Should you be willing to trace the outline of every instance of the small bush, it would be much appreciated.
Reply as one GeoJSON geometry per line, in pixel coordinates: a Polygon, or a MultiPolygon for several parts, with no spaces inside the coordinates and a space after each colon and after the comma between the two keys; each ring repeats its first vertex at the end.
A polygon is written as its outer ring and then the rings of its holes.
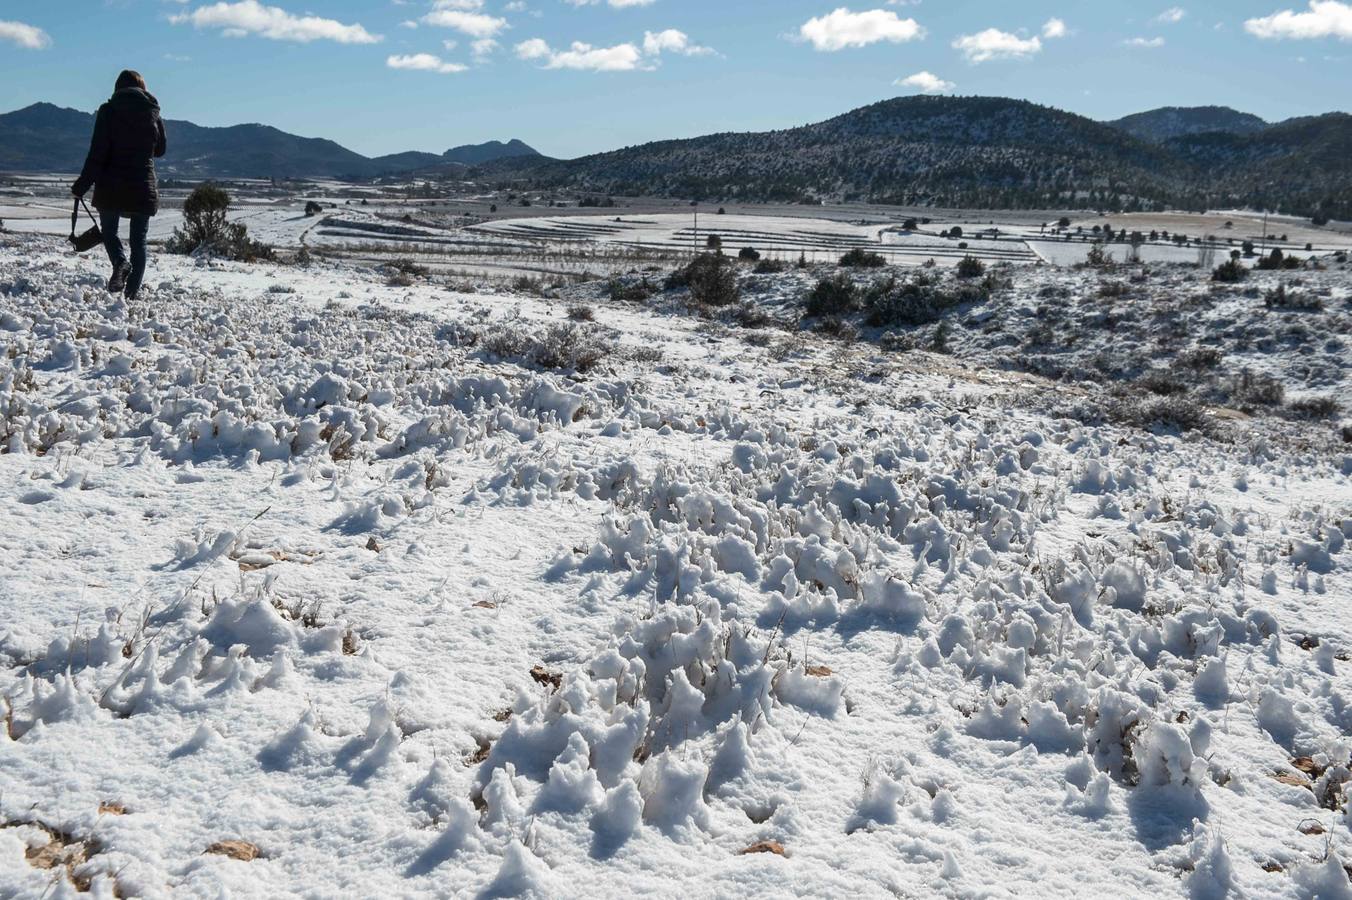
{"type": "Polygon", "coordinates": [[[917,279],[905,283],[895,284],[888,289],[869,292],[866,303],[867,321],[871,326],[884,327],[901,325],[918,326],[938,321],[947,311],[964,304],[985,302],[990,294],[984,285],[965,282],[948,285],[926,279],[917,279]]]}
{"type": "Polygon", "coordinates": [[[978,278],[985,274],[985,266],[981,261],[970,255],[966,255],[957,263],[956,270],[957,277],[963,279],[978,278]]]}
{"type": "Polygon", "coordinates": [[[612,278],[607,284],[606,292],[609,299],[618,302],[642,302],[647,300],[657,293],[658,288],[645,277],[636,282],[625,282],[618,278],[612,278]]]}
{"type": "Polygon", "coordinates": [[[323,212],[323,206],[314,200],[311,200],[306,203],[304,210],[304,215],[307,217],[312,217],[322,212],[323,212]]]}
{"type": "Polygon", "coordinates": [[[207,182],[195,188],[185,201],[183,208],[183,226],[176,229],[165,244],[166,252],[187,255],[202,252],[234,260],[248,262],[274,259],[271,247],[248,237],[247,228],[244,224],[226,221],[231,199],[226,191],[213,183],[207,182]]]}
{"type": "Polygon", "coordinates": [[[1193,399],[1181,396],[1175,396],[1115,405],[1109,410],[1114,420],[1145,429],[1171,427],[1183,431],[1197,430],[1206,423],[1207,417],[1202,407],[1193,399]]]}
{"type": "Polygon", "coordinates": [[[1294,415],[1305,418],[1323,420],[1331,419],[1341,411],[1341,405],[1337,400],[1331,397],[1310,397],[1293,401],[1288,407],[1288,411],[1294,415]]]}
{"type": "Polygon", "coordinates": [[[1219,283],[1236,283],[1244,281],[1248,276],[1248,271],[1244,265],[1237,260],[1232,259],[1223,263],[1213,271],[1212,280],[1219,283]]]}
{"type": "Polygon", "coordinates": [[[848,275],[840,273],[835,275],[819,280],[807,297],[805,309],[806,315],[814,317],[843,315],[858,309],[856,285],[848,275]]]}
{"type": "Polygon", "coordinates": [[[540,279],[526,275],[518,275],[511,283],[512,290],[517,293],[535,296],[543,295],[544,291],[544,284],[540,279]]]}
{"type": "Polygon", "coordinates": [[[705,244],[706,248],[712,250],[719,250],[722,246],[722,240],[720,236],[716,234],[710,234],[707,238],[705,244]]]}
{"type": "Polygon", "coordinates": [[[560,323],[548,327],[542,334],[514,328],[507,328],[488,337],[483,343],[484,349],[497,357],[519,359],[541,368],[581,372],[590,371],[614,349],[609,342],[603,339],[596,329],[590,329],[576,323],[560,323]]]}
{"type": "Polygon", "coordinates": [[[744,261],[755,262],[761,259],[761,255],[755,248],[747,246],[741,249],[738,254],[738,258],[744,261]]]}
{"type": "Polygon", "coordinates": [[[772,259],[760,259],[753,269],[753,274],[776,274],[784,272],[788,267],[784,262],[772,259]]]}
{"type": "Polygon", "coordinates": [[[1264,296],[1264,306],[1270,309],[1275,309],[1297,311],[1321,311],[1324,307],[1322,299],[1295,291],[1288,291],[1285,284],[1281,284],[1276,288],[1267,291],[1264,296]]]}
{"type": "Polygon", "coordinates": [[[1223,357],[1222,351],[1212,348],[1194,348],[1179,355],[1174,362],[1175,367],[1197,371],[1213,369],[1219,366],[1223,357]]]}
{"type": "Polygon", "coordinates": [[[1242,411],[1249,412],[1258,407],[1272,407],[1281,406],[1284,401],[1284,387],[1281,382],[1269,375],[1254,373],[1246,368],[1238,375],[1231,378],[1225,388],[1229,401],[1234,404],[1242,411]]]}
{"type": "Polygon", "coordinates": [[[859,335],[858,328],[848,321],[837,316],[828,316],[821,317],[817,322],[815,330],[819,333],[845,340],[852,341],[857,339],[859,335]]]}
{"type": "Polygon", "coordinates": [[[1188,384],[1181,380],[1177,371],[1163,368],[1155,368],[1148,371],[1137,380],[1138,384],[1146,390],[1153,394],[1163,396],[1173,396],[1185,394],[1189,389],[1188,384]]]}
{"type": "Polygon", "coordinates": [[[731,312],[731,318],[738,325],[745,328],[761,328],[775,324],[775,321],[766,310],[759,306],[754,304],[743,302],[734,308],[731,312]]]}
{"type": "Polygon", "coordinates": [[[567,315],[570,320],[581,322],[592,322],[595,318],[595,313],[592,307],[582,304],[575,304],[568,307],[567,311],[567,315]]]}
{"type": "Polygon", "coordinates": [[[686,287],[690,290],[691,298],[698,304],[717,307],[730,305],[738,300],[739,292],[735,270],[729,259],[720,253],[706,253],[698,256],[684,267],[675,271],[667,278],[666,285],[667,289],[686,287]]]}
{"type": "Polygon", "coordinates": [[[861,248],[854,248],[843,255],[839,261],[839,265],[852,268],[879,268],[886,265],[886,261],[881,254],[865,250],[861,248]]]}

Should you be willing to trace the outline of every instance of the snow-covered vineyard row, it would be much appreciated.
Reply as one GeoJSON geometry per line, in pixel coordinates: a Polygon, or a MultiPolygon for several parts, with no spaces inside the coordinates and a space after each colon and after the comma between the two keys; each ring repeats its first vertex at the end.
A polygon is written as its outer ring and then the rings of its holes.
{"type": "Polygon", "coordinates": [[[428,283],[393,288],[372,271],[326,265],[305,269],[156,259],[155,287],[131,307],[108,297],[91,262],[67,258],[51,238],[17,237],[0,247],[0,875],[0,896],[248,896],[716,896],[1349,896],[1350,824],[1352,460],[1263,440],[1224,443],[1051,418],[1028,399],[1037,382],[862,344],[805,343],[788,355],[681,318],[617,304],[597,307],[595,324],[569,324],[557,301],[453,293],[428,283]],[[511,329],[544,340],[609,348],[584,376],[537,370],[489,352],[511,329]]]}

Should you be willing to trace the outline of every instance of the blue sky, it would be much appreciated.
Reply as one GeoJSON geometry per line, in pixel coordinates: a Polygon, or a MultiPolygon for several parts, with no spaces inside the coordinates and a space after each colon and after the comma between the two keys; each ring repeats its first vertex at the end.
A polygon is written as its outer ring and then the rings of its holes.
{"type": "Polygon", "coordinates": [[[878,0],[841,5],[837,0],[269,0],[0,0],[0,111],[43,100],[90,111],[107,96],[118,69],[132,67],[143,71],[168,116],[211,126],[261,121],[298,134],[331,138],[368,155],[415,149],[439,152],[452,145],[518,137],[550,155],[569,157],[662,138],[785,127],[816,121],[880,99],[923,91],[1020,97],[1104,119],[1162,105],[1226,104],[1273,119],[1347,108],[1352,75],[1352,2],[1325,0],[1091,3],[1062,0],[878,0]]]}

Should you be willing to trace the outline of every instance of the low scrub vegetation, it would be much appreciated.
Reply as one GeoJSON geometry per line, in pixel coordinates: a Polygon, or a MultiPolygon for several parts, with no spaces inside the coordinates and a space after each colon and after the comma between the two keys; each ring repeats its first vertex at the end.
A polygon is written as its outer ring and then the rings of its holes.
{"type": "Polygon", "coordinates": [[[176,228],[165,244],[165,250],[170,253],[189,255],[200,253],[245,262],[274,259],[274,254],[270,247],[249,237],[246,226],[242,223],[227,221],[231,201],[228,193],[218,185],[209,182],[196,187],[183,204],[183,225],[176,228]]]}
{"type": "Polygon", "coordinates": [[[584,373],[592,369],[614,351],[614,346],[596,328],[570,322],[551,325],[542,332],[513,327],[500,330],[486,337],[482,343],[488,353],[504,359],[515,359],[540,368],[584,373]]]}
{"type": "Polygon", "coordinates": [[[843,255],[839,261],[839,265],[849,268],[880,268],[886,265],[886,260],[880,253],[869,251],[856,247],[843,255]]]}
{"type": "Polygon", "coordinates": [[[675,271],[667,278],[666,285],[668,290],[688,288],[693,302],[698,305],[717,307],[727,306],[737,302],[739,291],[734,263],[721,253],[704,253],[696,257],[685,266],[675,271]]]}

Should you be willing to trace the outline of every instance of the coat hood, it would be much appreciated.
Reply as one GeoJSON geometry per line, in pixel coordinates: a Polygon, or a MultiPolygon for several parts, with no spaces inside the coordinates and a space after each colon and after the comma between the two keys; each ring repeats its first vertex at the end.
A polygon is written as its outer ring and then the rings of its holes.
{"type": "Polygon", "coordinates": [[[120,110],[137,110],[152,109],[158,112],[160,107],[155,97],[139,87],[129,87],[115,91],[108,101],[109,105],[120,110]]]}

